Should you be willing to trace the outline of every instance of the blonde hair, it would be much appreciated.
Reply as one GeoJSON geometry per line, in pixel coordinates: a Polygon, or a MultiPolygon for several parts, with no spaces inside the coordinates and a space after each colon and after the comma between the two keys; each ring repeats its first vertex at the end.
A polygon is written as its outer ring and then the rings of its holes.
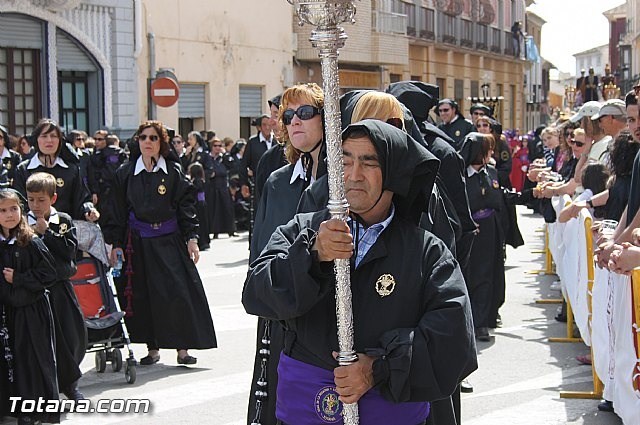
{"type": "Polygon", "coordinates": [[[540,137],[543,138],[548,135],[559,137],[559,130],[555,127],[545,127],[540,134],[540,137]]]}
{"type": "Polygon", "coordinates": [[[586,136],[586,133],[584,129],[580,128],[576,128],[573,132],[574,134],[574,139],[575,137],[576,136],[586,136]]]}
{"type": "Polygon", "coordinates": [[[285,146],[285,155],[289,163],[293,164],[299,159],[301,155],[300,151],[291,144],[287,130],[283,122],[283,113],[287,110],[290,103],[297,103],[308,104],[320,109],[324,108],[324,94],[322,89],[316,83],[305,83],[296,85],[291,87],[284,92],[282,96],[278,116],[278,120],[279,134],[285,146]]]}
{"type": "Polygon", "coordinates": [[[375,119],[385,121],[391,118],[399,118],[403,120],[403,130],[404,128],[404,114],[401,103],[392,95],[387,93],[375,91],[371,91],[366,93],[360,97],[353,111],[351,124],[365,119],[375,119]]]}

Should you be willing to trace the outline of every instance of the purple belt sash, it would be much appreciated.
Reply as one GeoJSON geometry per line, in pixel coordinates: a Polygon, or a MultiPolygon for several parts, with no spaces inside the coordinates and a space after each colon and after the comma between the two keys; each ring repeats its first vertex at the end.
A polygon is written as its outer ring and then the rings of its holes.
{"type": "Polygon", "coordinates": [[[200,202],[204,202],[205,200],[205,192],[203,191],[199,191],[201,192],[197,192],[197,201],[200,202]]]}
{"type": "MultiPolygon", "coordinates": [[[[276,418],[287,424],[306,425],[343,424],[342,415],[342,404],[339,400],[335,387],[333,372],[294,359],[281,352],[278,368],[278,379],[276,409],[276,418]]],[[[429,415],[430,404],[426,402],[393,403],[384,399],[377,390],[371,389],[358,401],[360,422],[364,425],[414,425],[424,422],[429,415]]]]}
{"type": "Polygon", "coordinates": [[[486,208],[488,209],[481,209],[473,213],[472,216],[473,220],[480,220],[485,219],[491,216],[495,213],[495,210],[490,208],[486,208]]]}
{"type": "Polygon", "coordinates": [[[174,233],[174,232],[178,231],[178,226],[177,219],[173,218],[163,222],[155,223],[147,223],[139,220],[132,211],[129,215],[129,225],[130,229],[137,231],[142,238],[150,238],[162,236],[174,233]]]}

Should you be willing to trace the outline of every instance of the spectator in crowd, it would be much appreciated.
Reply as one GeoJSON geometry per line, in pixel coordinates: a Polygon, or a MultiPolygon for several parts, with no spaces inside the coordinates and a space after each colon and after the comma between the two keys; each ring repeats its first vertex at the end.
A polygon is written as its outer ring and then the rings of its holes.
{"type": "Polygon", "coordinates": [[[6,184],[11,185],[13,181],[17,167],[21,161],[21,158],[19,154],[11,149],[9,136],[8,132],[4,126],[0,125],[0,184],[6,184]]]}
{"type": "Polygon", "coordinates": [[[446,98],[439,101],[437,105],[437,111],[442,122],[438,127],[452,139],[456,143],[452,146],[457,150],[459,150],[462,142],[468,133],[474,131],[473,123],[465,118],[460,111],[457,102],[451,99],[446,98]]]}
{"type": "Polygon", "coordinates": [[[19,137],[17,145],[17,152],[20,156],[22,161],[29,159],[36,153],[28,138],[26,134],[19,137]]]}

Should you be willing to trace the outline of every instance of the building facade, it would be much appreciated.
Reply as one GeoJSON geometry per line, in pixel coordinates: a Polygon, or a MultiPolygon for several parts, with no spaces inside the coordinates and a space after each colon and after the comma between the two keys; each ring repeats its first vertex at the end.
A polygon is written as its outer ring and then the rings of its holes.
{"type": "Polygon", "coordinates": [[[574,54],[576,62],[576,76],[580,77],[582,69],[587,73],[590,68],[594,68],[595,75],[600,76],[605,75],[605,68],[608,63],[609,57],[609,45],[607,44],[596,47],[574,54]]]}
{"type": "Polygon", "coordinates": [[[621,89],[622,95],[633,88],[640,79],[640,57],[636,53],[640,47],[640,28],[638,24],[640,17],[640,7],[636,0],[626,0],[628,2],[602,13],[610,22],[609,61],[613,74],[616,78],[616,83],[621,89]]]}
{"type": "MultiPolygon", "coordinates": [[[[466,114],[471,104],[470,98],[482,96],[482,86],[488,87],[489,97],[503,97],[496,114],[506,128],[524,126],[524,49],[518,58],[514,57],[511,28],[515,21],[525,22],[525,0],[362,0],[357,3],[356,25],[346,25],[345,29],[349,38],[340,53],[340,83],[343,91],[351,89],[383,89],[391,83],[402,80],[417,80],[439,85],[441,98],[448,97],[457,100],[466,114]]],[[[318,55],[308,41],[310,28],[293,26],[297,37],[294,72],[296,81],[321,81],[318,55]]]]}

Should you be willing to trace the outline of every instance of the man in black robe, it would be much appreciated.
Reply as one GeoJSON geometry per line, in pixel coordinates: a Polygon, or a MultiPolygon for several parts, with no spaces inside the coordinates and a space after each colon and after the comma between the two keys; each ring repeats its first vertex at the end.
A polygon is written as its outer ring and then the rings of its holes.
{"type": "MultiPolygon", "coordinates": [[[[266,181],[272,172],[288,164],[285,154],[285,144],[274,138],[275,143],[263,154],[258,163],[255,175],[255,183],[256,199],[259,199],[266,181]]],[[[278,127],[278,114],[282,95],[277,95],[268,101],[271,114],[270,121],[271,128],[275,131],[278,127]]]]}
{"type": "Polygon", "coordinates": [[[438,127],[440,129],[450,137],[455,142],[453,146],[455,150],[459,150],[463,140],[467,134],[475,130],[475,128],[469,120],[465,119],[459,109],[458,103],[451,99],[446,98],[439,101],[437,107],[438,114],[442,122],[438,127]]]}
{"type": "Polygon", "coordinates": [[[21,162],[21,158],[19,154],[9,148],[9,143],[10,141],[8,131],[4,126],[0,125],[0,184],[11,184],[13,180],[17,166],[21,162]]]}
{"type": "Polygon", "coordinates": [[[366,120],[349,126],[343,133],[345,191],[351,214],[349,221],[329,220],[328,210],[297,215],[288,224],[278,228],[261,254],[251,265],[243,293],[243,303],[247,312],[283,321],[286,329],[285,347],[280,360],[277,417],[285,424],[325,424],[318,414],[333,420],[340,418],[341,403],[359,403],[361,423],[374,424],[416,425],[425,422],[429,412],[428,402],[448,397],[462,379],[477,367],[469,301],[459,266],[442,242],[417,226],[435,177],[434,165],[427,150],[410,140],[410,136],[395,127],[377,120],[366,120]],[[353,292],[354,347],[359,359],[351,365],[338,367],[333,353],[338,351],[333,259],[351,259],[351,285],[353,292]]]}

